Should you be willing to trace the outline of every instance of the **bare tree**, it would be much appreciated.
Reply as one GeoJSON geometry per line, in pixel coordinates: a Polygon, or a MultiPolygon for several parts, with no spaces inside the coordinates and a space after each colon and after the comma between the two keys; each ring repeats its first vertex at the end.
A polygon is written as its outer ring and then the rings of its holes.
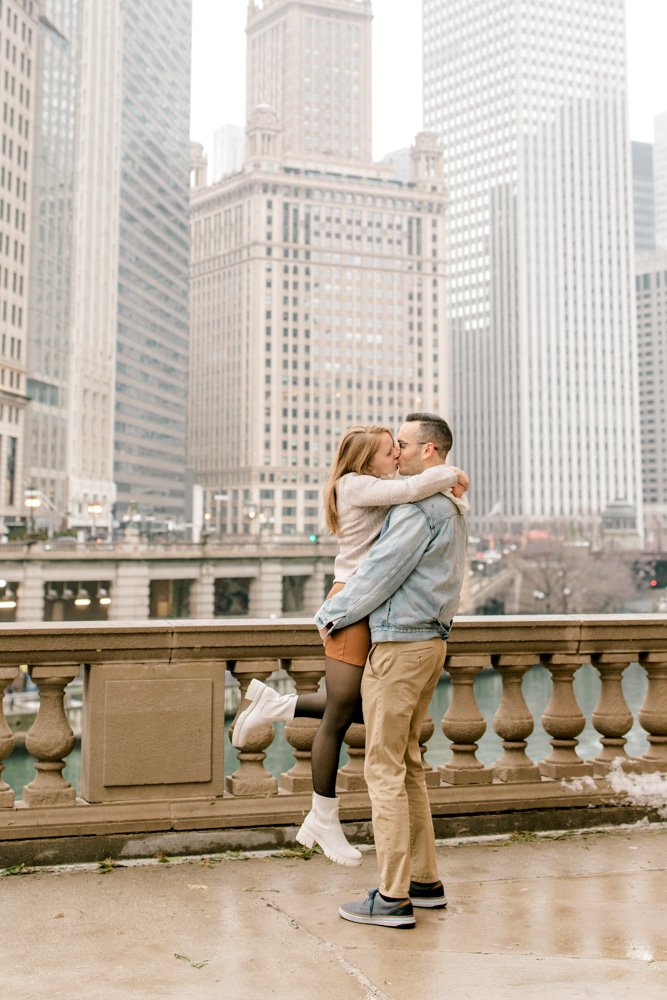
{"type": "Polygon", "coordinates": [[[518,612],[535,614],[602,613],[622,612],[636,592],[636,582],[629,563],[619,552],[591,552],[588,547],[568,544],[558,540],[549,539],[529,545],[516,556],[516,565],[521,577],[518,612]]]}

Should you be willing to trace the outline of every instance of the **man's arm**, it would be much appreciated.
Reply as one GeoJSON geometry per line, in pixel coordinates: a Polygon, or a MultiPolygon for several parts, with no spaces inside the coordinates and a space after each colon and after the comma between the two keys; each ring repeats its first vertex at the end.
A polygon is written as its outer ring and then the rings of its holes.
{"type": "Polygon", "coordinates": [[[430,540],[430,533],[423,513],[419,507],[410,504],[393,507],[386,519],[382,533],[357,571],[346,584],[342,591],[325,601],[315,616],[315,622],[322,633],[345,627],[367,616],[396,592],[418,564],[430,540]]]}

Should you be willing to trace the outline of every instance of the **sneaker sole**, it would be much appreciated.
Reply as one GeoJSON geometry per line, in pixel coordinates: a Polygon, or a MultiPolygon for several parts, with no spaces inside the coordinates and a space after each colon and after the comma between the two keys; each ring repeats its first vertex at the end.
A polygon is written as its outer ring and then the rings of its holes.
{"type": "Polygon", "coordinates": [[[447,907],[447,901],[441,897],[432,899],[420,898],[411,897],[410,898],[413,907],[422,908],[439,909],[447,907]]]}
{"type": "Polygon", "coordinates": [[[407,917],[377,916],[371,916],[355,915],[351,914],[340,907],[339,914],[342,918],[352,922],[363,924],[383,926],[400,929],[412,929],[416,927],[416,922],[414,918],[407,917]]]}

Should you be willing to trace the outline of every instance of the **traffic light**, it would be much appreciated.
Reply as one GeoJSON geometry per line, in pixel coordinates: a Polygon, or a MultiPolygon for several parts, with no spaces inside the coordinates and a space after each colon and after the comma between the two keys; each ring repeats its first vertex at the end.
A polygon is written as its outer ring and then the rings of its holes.
{"type": "Polygon", "coordinates": [[[657,560],[649,560],[645,561],[636,561],[633,565],[638,586],[654,588],[658,586],[658,569],[657,560]]]}
{"type": "Polygon", "coordinates": [[[318,542],[319,538],[318,534],[312,532],[309,536],[309,542],[314,543],[318,542]]]}

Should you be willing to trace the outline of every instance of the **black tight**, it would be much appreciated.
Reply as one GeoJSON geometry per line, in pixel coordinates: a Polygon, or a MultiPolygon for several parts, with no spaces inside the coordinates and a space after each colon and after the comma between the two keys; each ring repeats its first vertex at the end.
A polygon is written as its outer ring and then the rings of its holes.
{"type": "Polygon", "coordinates": [[[320,692],[298,696],[295,716],[322,718],[314,739],[312,749],[312,764],[313,788],[316,793],[325,797],[335,797],[336,776],[344,734],[352,722],[363,723],[360,692],[363,667],[327,658],[325,669],[326,693],[320,692]]]}

